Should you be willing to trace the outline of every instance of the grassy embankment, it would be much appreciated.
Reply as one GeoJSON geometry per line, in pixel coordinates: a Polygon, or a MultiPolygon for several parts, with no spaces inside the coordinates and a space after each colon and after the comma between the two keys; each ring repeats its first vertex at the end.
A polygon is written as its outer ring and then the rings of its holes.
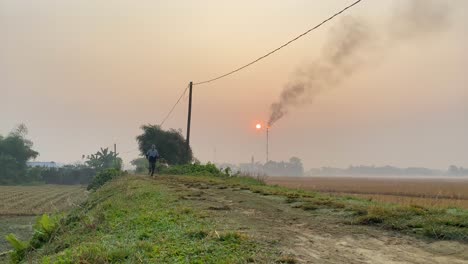
{"type": "Polygon", "coordinates": [[[88,201],[79,208],[70,213],[62,222],[58,231],[50,243],[45,244],[42,248],[30,254],[30,258],[47,263],[225,263],[259,261],[266,262],[275,261],[273,257],[260,248],[251,240],[241,233],[228,231],[218,232],[208,216],[202,212],[196,212],[187,205],[188,201],[181,199],[178,194],[165,185],[144,177],[133,177],[129,176],[114,180],[99,189],[89,197],[88,201]]]}
{"type": "Polygon", "coordinates": [[[255,261],[266,263],[278,261],[278,256],[263,245],[255,243],[255,239],[233,231],[217,232],[215,226],[206,212],[192,210],[189,201],[183,199],[168,186],[174,182],[192,185],[205,184],[214,185],[220,188],[230,188],[249,191],[263,195],[275,195],[284,197],[284,202],[295,208],[334,215],[345,223],[352,224],[374,225],[401,232],[434,239],[445,239],[468,241],[468,211],[454,208],[446,209],[391,205],[352,197],[339,197],[275,186],[269,186],[250,178],[235,177],[231,178],[196,176],[172,176],[156,181],[141,177],[125,177],[112,181],[96,191],[81,208],[76,209],[63,220],[57,233],[49,243],[32,253],[29,257],[48,263],[110,263],[231,263],[255,261]]]}

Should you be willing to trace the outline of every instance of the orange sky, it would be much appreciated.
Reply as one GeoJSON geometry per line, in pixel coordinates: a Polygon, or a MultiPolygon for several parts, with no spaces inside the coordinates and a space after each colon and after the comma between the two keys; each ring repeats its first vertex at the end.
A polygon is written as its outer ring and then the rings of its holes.
{"type": "MultiPolygon", "coordinates": [[[[237,67],[261,55],[311,27],[352,1],[265,1],[156,1],[34,1],[0,0],[0,134],[5,134],[22,121],[28,126],[36,148],[41,154],[38,160],[66,162],[78,161],[81,156],[117,142],[120,153],[136,148],[135,138],[142,124],[160,122],[189,81],[201,81],[237,67]]],[[[429,39],[419,39],[403,42],[379,52],[384,57],[343,81],[338,87],[322,93],[309,105],[294,109],[271,129],[271,159],[280,160],[295,156],[302,158],[307,168],[315,166],[342,166],[365,164],[444,168],[451,164],[468,166],[468,114],[466,33],[468,1],[451,1],[450,25],[444,31],[429,39]]],[[[318,30],[271,57],[237,74],[208,85],[195,87],[193,116],[192,143],[195,154],[202,161],[248,162],[253,154],[257,160],[264,161],[265,134],[255,131],[255,121],[268,119],[269,107],[296,71],[320,57],[327,34],[337,20],[318,30]]],[[[395,7],[407,0],[365,1],[349,12],[349,16],[366,18],[373,27],[379,28],[395,7]]],[[[185,98],[164,127],[185,130],[187,103],[185,98]]],[[[138,155],[137,151],[122,154],[127,162],[138,155]]]]}

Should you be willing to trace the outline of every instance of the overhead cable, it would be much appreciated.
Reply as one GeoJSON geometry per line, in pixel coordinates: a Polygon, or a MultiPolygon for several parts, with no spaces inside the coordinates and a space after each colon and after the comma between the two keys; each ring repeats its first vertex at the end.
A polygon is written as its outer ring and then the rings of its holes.
{"type": "Polygon", "coordinates": [[[287,46],[293,42],[301,38],[311,32],[320,27],[331,20],[340,15],[349,9],[361,2],[363,0],[358,0],[340,11],[331,16],[312,28],[309,29],[303,33],[292,39],[275,49],[256,59],[238,68],[226,73],[214,78],[207,80],[193,83],[193,85],[199,85],[209,83],[215,81],[233,74],[246,68],[254,64],[278,51],[287,46]]]}

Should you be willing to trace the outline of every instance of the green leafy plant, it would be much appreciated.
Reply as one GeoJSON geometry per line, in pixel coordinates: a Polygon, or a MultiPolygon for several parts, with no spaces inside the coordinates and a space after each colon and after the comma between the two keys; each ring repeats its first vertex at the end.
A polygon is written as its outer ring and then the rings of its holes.
{"type": "Polygon", "coordinates": [[[85,163],[90,167],[95,169],[99,171],[112,168],[119,170],[122,168],[122,160],[119,156],[118,158],[118,153],[115,153],[111,151],[107,148],[101,148],[99,151],[94,154],[89,155],[87,156],[87,160],[85,163]]]}
{"type": "Polygon", "coordinates": [[[10,234],[5,237],[6,239],[13,248],[13,250],[11,254],[10,253],[11,261],[14,263],[18,263],[24,258],[27,251],[29,247],[29,243],[19,240],[14,234],[10,234]]]}
{"type": "Polygon", "coordinates": [[[41,231],[43,231],[48,234],[50,234],[54,231],[57,224],[55,220],[50,217],[46,214],[45,214],[38,220],[37,225],[41,231]]]}
{"type": "Polygon", "coordinates": [[[35,226],[34,227],[34,235],[30,243],[33,248],[38,248],[40,247],[52,237],[54,233],[57,229],[59,222],[59,217],[50,217],[49,215],[45,214],[44,213],[37,221],[35,226]]]}
{"type": "Polygon", "coordinates": [[[34,234],[32,238],[29,242],[25,242],[18,239],[14,234],[10,234],[6,236],[6,239],[10,244],[14,249],[10,255],[12,263],[20,263],[25,257],[28,252],[41,247],[46,243],[50,241],[59,226],[59,222],[60,216],[51,217],[47,214],[43,214],[37,221],[34,227],[34,234]]]}

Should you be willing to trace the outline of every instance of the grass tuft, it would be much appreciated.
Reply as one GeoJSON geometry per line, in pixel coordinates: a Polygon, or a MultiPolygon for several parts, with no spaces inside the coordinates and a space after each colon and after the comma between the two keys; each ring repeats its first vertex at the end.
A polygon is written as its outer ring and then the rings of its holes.
{"type": "Polygon", "coordinates": [[[235,243],[239,243],[247,238],[245,235],[238,232],[229,232],[222,234],[219,237],[220,242],[221,241],[235,243]]]}
{"type": "Polygon", "coordinates": [[[188,237],[191,239],[203,239],[207,237],[208,236],[208,232],[207,232],[203,230],[198,230],[200,231],[191,231],[187,233],[188,237]]]}

